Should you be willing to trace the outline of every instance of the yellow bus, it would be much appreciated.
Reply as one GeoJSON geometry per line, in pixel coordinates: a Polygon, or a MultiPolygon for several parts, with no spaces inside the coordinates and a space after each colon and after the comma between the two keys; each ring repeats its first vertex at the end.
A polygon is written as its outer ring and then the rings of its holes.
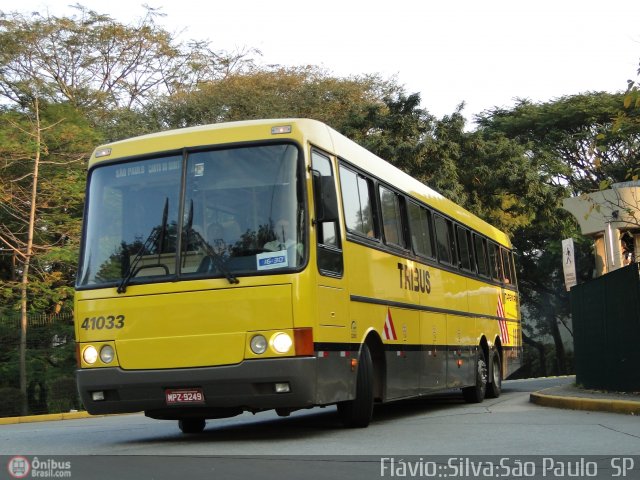
{"type": "Polygon", "coordinates": [[[144,411],[150,418],[176,420],[184,433],[202,432],[206,420],[272,409],[284,417],[296,409],[335,405],[345,426],[367,427],[375,404],[415,397],[446,389],[459,389],[469,403],[500,395],[501,381],[520,366],[522,355],[519,307],[511,243],[506,235],[319,121],[304,118],[223,123],[150,134],[98,147],[90,158],[82,244],[75,299],[75,325],[79,366],[76,379],[85,408],[92,414],[144,411]]]}

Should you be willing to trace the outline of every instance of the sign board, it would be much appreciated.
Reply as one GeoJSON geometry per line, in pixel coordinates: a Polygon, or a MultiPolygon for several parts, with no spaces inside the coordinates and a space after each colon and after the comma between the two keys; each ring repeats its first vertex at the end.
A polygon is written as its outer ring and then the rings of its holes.
{"type": "Polygon", "coordinates": [[[569,291],[571,287],[577,284],[576,277],[575,262],[574,247],[573,238],[562,240],[563,262],[563,268],[566,290],[569,291]]]}

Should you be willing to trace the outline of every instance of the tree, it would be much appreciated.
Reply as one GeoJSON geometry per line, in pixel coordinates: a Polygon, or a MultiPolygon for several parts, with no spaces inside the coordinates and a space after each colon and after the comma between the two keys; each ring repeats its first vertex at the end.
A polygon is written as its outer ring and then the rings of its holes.
{"type": "Polygon", "coordinates": [[[0,297],[8,308],[19,308],[21,315],[20,361],[20,388],[25,399],[22,411],[26,413],[27,368],[26,355],[28,313],[35,311],[58,312],[69,307],[79,243],[84,184],[84,169],[81,162],[101,139],[99,130],[106,136],[123,133],[120,118],[136,118],[136,111],[151,97],[178,91],[188,91],[204,79],[219,78],[252,65],[247,52],[231,54],[213,52],[208,42],[178,43],[170,34],[155,24],[157,12],[149,8],[145,16],[133,25],[124,25],[78,5],[79,16],[65,17],[0,13],[0,96],[3,100],[0,129],[0,254],[0,297]]]}
{"type": "Polygon", "coordinates": [[[7,110],[1,115],[6,123],[0,133],[3,145],[0,187],[2,206],[0,213],[0,241],[11,254],[10,267],[2,269],[5,273],[1,279],[2,296],[7,305],[15,304],[17,286],[21,316],[20,357],[20,388],[26,399],[27,383],[26,359],[28,314],[37,309],[54,312],[70,307],[64,301],[71,298],[69,288],[72,283],[82,207],[82,197],[80,177],[81,161],[88,148],[87,143],[96,139],[87,129],[62,115],[73,113],[72,109],[43,105],[39,97],[34,95],[29,109],[21,112],[7,110]]]}
{"type": "Polygon", "coordinates": [[[42,16],[37,13],[29,16],[15,12],[0,14],[0,90],[3,96],[17,103],[21,102],[25,83],[32,80],[28,72],[36,72],[40,82],[47,87],[45,100],[69,103],[76,107],[97,114],[102,110],[139,106],[152,97],[192,88],[205,80],[224,77],[237,70],[250,67],[253,63],[247,56],[255,51],[230,53],[213,51],[208,42],[191,41],[186,44],[177,42],[173,35],[156,25],[157,11],[148,7],[144,16],[131,25],[122,24],[109,17],[76,4],[77,15],[69,17],[42,16]]]}
{"type": "Polygon", "coordinates": [[[36,14],[29,16],[19,13],[0,13],[0,96],[17,105],[23,105],[24,91],[36,78],[40,84],[41,101],[52,103],[67,103],[85,113],[88,119],[103,132],[106,139],[111,140],[142,133],[142,124],[137,114],[150,99],[179,92],[187,92],[212,79],[221,79],[234,73],[253,69],[256,50],[229,52],[213,50],[208,41],[178,42],[172,34],[157,25],[156,20],[160,13],[149,7],[143,17],[128,25],[117,22],[109,16],[75,5],[77,14],[69,17],[43,16],[36,14]]]}
{"type": "MultiPolygon", "coordinates": [[[[511,182],[504,183],[514,196],[518,209],[528,209],[529,220],[513,230],[514,245],[518,254],[519,280],[524,315],[536,321],[530,322],[529,333],[532,337],[551,336],[556,347],[555,372],[565,373],[570,367],[564,360],[561,332],[570,314],[567,294],[563,286],[561,240],[568,237],[578,237],[576,250],[579,280],[585,281],[592,277],[594,262],[590,242],[581,238],[575,221],[561,207],[562,199],[580,193],[598,190],[602,184],[623,180],[630,169],[637,163],[640,130],[633,128],[613,132],[612,128],[616,113],[622,104],[623,96],[619,94],[590,93],[568,97],[540,104],[521,100],[512,110],[496,109],[482,114],[478,119],[479,128],[476,133],[486,139],[503,138],[518,145],[522,153],[519,162],[508,164],[508,168],[514,168],[514,173],[527,171],[529,175],[515,174],[511,182]]],[[[491,162],[480,160],[480,165],[491,168],[491,162]]],[[[486,187],[494,189],[490,177],[486,187]]],[[[495,179],[502,183],[505,179],[499,176],[495,179]]]]}
{"type": "Polygon", "coordinates": [[[537,104],[522,99],[512,110],[496,109],[482,113],[477,119],[479,128],[502,132],[506,137],[516,140],[526,148],[544,170],[540,172],[552,178],[557,185],[568,185],[573,195],[600,189],[602,182],[623,181],[630,170],[639,168],[640,124],[628,125],[624,128],[612,129],[614,122],[624,101],[624,95],[599,92],[563,97],[553,101],[537,104]]]}
{"type": "Polygon", "coordinates": [[[376,108],[381,105],[379,91],[396,88],[393,84],[374,76],[346,78],[337,78],[316,67],[275,67],[266,69],[232,73],[224,77],[200,83],[194,90],[183,90],[171,95],[155,99],[144,109],[143,116],[151,121],[147,129],[153,131],[219,122],[266,118],[310,117],[323,121],[338,129],[350,125],[351,118],[360,114],[368,108],[376,108]]]}
{"type": "MultiPolygon", "coordinates": [[[[55,75],[47,76],[43,71],[47,52],[40,50],[42,36],[34,35],[34,30],[54,36],[53,31],[35,21],[35,29],[15,30],[19,26],[29,27],[15,15],[12,21],[3,16],[0,22],[0,94],[16,105],[12,108],[4,107],[3,150],[2,177],[0,193],[2,200],[0,241],[11,254],[11,267],[1,269],[5,272],[2,293],[11,305],[15,292],[12,285],[17,283],[19,292],[20,326],[19,363],[20,389],[25,400],[22,406],[22,413],[27,414],[27,365],[26,358],[28,314],[33,305],[29,305],[29,292],[33,270],[40,268],[39,277],[54,276],[58,273],[52,263],[45,260],[44,254],[53,255],[66,247],[71,236],[61,228],[55,228],[42,210],[53,210],[52,204],[59,188],[51,189],[52,195],[41,197],[41,169],[47,161],[55,170],[78,163],[88,150],[83,148],[81,156],[68,147],[70,123],[62,127],[65,122],[60,110],[49,104],[58,100],[57,95],[60,86],[55,75]],[[66,158],[55,159],[55,153],[62,145],[66,158]],[[43,257],[40,262],[33,262],[37,254],[43,257]]],[[[57,309],[61,308],[65,294],[58,294],[57,309]]],[[[70,198],[57,202],[68,210],[70,198]]],[[[65,66],[60,64],[58,73],[64,72],[65,66]]],[[[73,92],[68,90],[69,100],[73,100],[73,92]]],[[[85,137],[94,140],[92,134],[85,137]]],[[[59,177],[52,175],[49,181],[59,177]]]]}
{"type": "MultiPolygon", "coordinates": [[[[629,132],[636,132],[640,125],[640,85],[637,80],[627,80],[627,88],[623,100],[622,108],[618,112],[612,127],[612,132],[620,132],[624,133],[629,132]]],[[[636,177],[640,176],[640,168],[635,168],[629,171],[629,177],[636,177]]],[[[640,69],[639,67],[636,74],[640,77],[640,69]]]]}
{"type": "MultiPolygon", "coordinates": [[[[640,227],[640,200],[636,192],[624,188],[632,185],[623,183],[625,181],[637,182],[640,176],[640,89],[637,81],[628,80],[628,85],[618,111],[610,126],[607,134],[611,136],[617,135],[626,136],[634,140],[634,148],[635,162],[630,162],[626,171],[624,178],[614,177],[604,180],[600,184],[600,190],[609,190],[601,195],[595,195],[604,203],[596,203],[593,197],[584,195],[585,199],[592,202],[592,210],[602,214],[601,207],[606,206],[606,210],[617,213],[613,220],[623,221],[628,224],[640,227]],[[614,183],[621,183],[620,185],[614,185],[614,183]]],[[[637,72],[640,77],[640,67],[637,72]]]]}

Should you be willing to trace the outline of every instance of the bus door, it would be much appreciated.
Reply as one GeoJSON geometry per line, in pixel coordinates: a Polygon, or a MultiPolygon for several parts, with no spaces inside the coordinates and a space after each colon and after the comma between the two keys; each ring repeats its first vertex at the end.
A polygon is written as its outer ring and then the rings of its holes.
{"type": "Polygon", "coordinates": [[[312,153],[312,162],[314,197],[315,204],[314,223],[316,236],[317,284],[316,290],[318,326],[314,334],[314,339],[318,352],[318,403],[330,403],[344,399],[346,385],[349,391],[353,376],[350,367],[352,352],[349,344],[353,343],[348,311],[348,292],[343,274],[343,258],[338,211],[335,170],[329,156],[314,149],[312,153]]]}

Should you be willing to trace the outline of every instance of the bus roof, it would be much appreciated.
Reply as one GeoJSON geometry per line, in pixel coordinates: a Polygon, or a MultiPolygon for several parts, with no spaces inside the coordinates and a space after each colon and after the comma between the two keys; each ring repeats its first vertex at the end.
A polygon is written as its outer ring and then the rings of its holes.
{"type": "Polygon", "coordinates": [[[165,131],[131,138],[103,145],[94,151],[89,161],[89,169],[103,161],[111,161],[122,158],[136,157],[203,146],[240,143],[259,140],[292,139],[303,145],[307,142],[339,157],[391,185],[397,189],[431,206],[436,210],[510,248],[511,243],[507,235],[445,197],[364,148],[318,120],[289,118],[241,121],[206,125],[165,131]],[[290,129],[274,130],[275,127],[289,127],[290,129]]]}

